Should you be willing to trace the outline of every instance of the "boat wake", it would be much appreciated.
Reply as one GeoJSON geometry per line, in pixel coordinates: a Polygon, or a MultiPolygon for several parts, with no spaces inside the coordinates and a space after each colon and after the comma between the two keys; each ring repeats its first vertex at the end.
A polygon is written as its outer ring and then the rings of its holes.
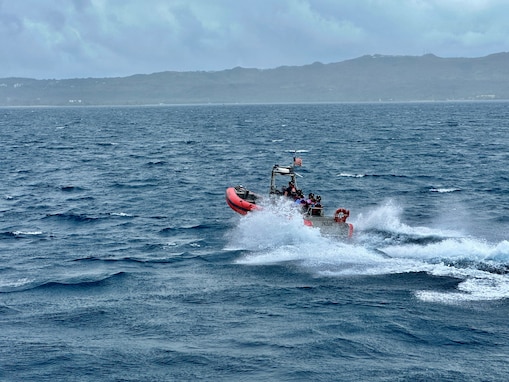
{"type": "Polygon", "coordinates": [[[237,259],[237,263],[247,265],[264,265],[290,262],[309,272],[322,276],[341,277],[422,273],[440,277],[451,277],[459,280],[455,291],[419,290],[413,293],[418,299],[429,302],[458,303],[470,301],[496,300],[509,298],[509,241],[505,240],[494,243],[478,238],[463,235],[459,232],[429,227],[414,227],[404,224],[400,218],[402,210],[390,203],[374,209],[368,213],[358,215],[353,222],[357,229],[353,239],[339,240],[321,235],[318,229],[302,225],[299,215],[286,205],[267,206],[261,211],[242,217],[228,234],[228,250],[245,250],[243,257],[237,259]]]}

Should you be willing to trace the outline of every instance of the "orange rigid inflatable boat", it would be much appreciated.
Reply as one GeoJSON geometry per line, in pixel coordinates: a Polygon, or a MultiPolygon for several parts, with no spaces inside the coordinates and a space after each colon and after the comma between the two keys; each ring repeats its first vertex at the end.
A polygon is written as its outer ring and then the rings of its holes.
{"type": "MultiPolygon", "coordinates": [[[[295,157],[293,166],[286,166],[274,165],[272,169],[269,196],[272,201],[278,198],[287,198],[293,201],[302,214],[304,224],[311,227],[317,227],[324,234],[330,236],[352,237],[354,229],[353,224],[345,222],[349,216],[349,210],[342,208],[338,208],[333,216],[325,216],[320,196],[315,197],[311,192],[306,199],[301,191],[297,186],[297,176],[301,176],[295,172],[294,167],[302,165],[302,160],[295,157]],[[281,177],[286,178],[285,183],[282,187],[277,187],[277,179],[281,177]]],[[[239,185],[234,187],[227,187],[225,196],[228,206],[237,213],[244,215],[257,210],[262,210],[258,204],[262,199],[262,197],[252,192],[243,186],[239,185]]]]}

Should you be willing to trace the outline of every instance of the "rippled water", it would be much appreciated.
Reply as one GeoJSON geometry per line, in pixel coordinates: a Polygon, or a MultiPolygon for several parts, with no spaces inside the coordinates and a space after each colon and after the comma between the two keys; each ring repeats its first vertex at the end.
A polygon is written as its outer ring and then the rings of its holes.
{"type": "Polygon", "coordinates": [[[0,108],[0,261],[0,380],[83,380],[123,381],[194,380],[426,380],[471,381],[504,380],[508,371],[509,223],[509,110],[506,103],[347,104],[331,105],[261,105],[71,108],[0,108]],[[301,224],[283,204],[242,218],[225,205],[224,188],[241,183],[262,194],[268,192],[270,169],[274,163],[290,164],[294,149],[303,150],[300,187],[321,196],[329,215],[339,206],[351,209],[350,220],[357,228],[351,241],[337,241],[301,224]]]}

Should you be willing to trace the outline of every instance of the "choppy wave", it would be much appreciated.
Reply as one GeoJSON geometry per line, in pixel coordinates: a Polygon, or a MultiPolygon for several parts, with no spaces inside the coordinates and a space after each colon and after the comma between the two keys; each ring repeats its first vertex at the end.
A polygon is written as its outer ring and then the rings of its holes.
{"type": "Polygon", "coordinates": [[[134,215],[128,213],[120,212],[112,212],[114,213],[110,213],[108,214],[112,216],[125,217],[134,217],[134,215]]]}
{"type": "Polygon", "coordinates": [[[368,176],[365,174],[355,174],[345,173],[341,173],[337,175],[339,176],[338,177],[356,178],[362,178],[368,176]]]}
{"type": "Polygon", "coordinates": [[[345,173],[340,173],[336,176],[340,177],[353,178],[375,177],[380,177],[399,178],[407,178],[407,176],[406,175],[392,174],[365,174],[345,173]]]}
{"type": "Polygon", "coordinates": [[[0,239],[1,237],[8,238],[12,238],[12,237],[16,238],[20,238],[38,236],[43,235],[43,231],[31,231],[15,230],[13,231],[8,231],[1,233],[0,234],[0,239]]]}
{"type": "Polygon", "coordinates": [[[0,293],[17,292],[41,288],[67,287],[78,288],[87,288],[97,286],[109,280],[116,278],[125,276],[125,272],[112,272],[82,271],[75,274],[64,274],[51,278],[41,279],[40,276],[15,277],[4,277],[0,282],[0,293]]]}
{"type": "Polygon", "coordinates": [[[94,216],[89,216],[84,214],[66,213],[55,213],[53,214],[48,214],[47,213],[46,218],[51,219],[56,219],[65,221],[82,223],[85,222],[94,222],[100,219],[100,217],[94,216]]]}
{"type": "Polygon", "coordinates": [[[76,192],[83,191],[86,190],[82,187],[74,186],[70,185],[60,186],[61,191],[68,192],[76,192]]]}
{"type": "Polygon", "coordinates": [[[461,189],[460,188],[456,188],[450,187],[452,188],[430,188],[429,190],[430,192],[443,193],[448,193],[461,191],[461,189]]]}

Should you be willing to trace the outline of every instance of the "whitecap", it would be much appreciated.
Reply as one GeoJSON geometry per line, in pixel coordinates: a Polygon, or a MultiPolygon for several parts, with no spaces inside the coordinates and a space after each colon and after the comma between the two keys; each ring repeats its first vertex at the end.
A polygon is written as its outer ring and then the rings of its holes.
{"type": "Polygon", "coordinates": [[[429,190],[430,192],[443,193],[449,193],[461,191],[461,189],[457,188],[430,188],[429,190]]]}
{"type": "Polygon", "coordinates": [[[367,176],[364,174],[355,174],[345,173],[341,173],[336,176],[340,177],[344,177],[357,178],[362,178],[367,176]]]}
{"type": "Polygon", "coordinates": [[[41,231],[13,231],[13,234],[16,236],[26,236],[37,235],[41,235],[44,233],[41,231]]]}

